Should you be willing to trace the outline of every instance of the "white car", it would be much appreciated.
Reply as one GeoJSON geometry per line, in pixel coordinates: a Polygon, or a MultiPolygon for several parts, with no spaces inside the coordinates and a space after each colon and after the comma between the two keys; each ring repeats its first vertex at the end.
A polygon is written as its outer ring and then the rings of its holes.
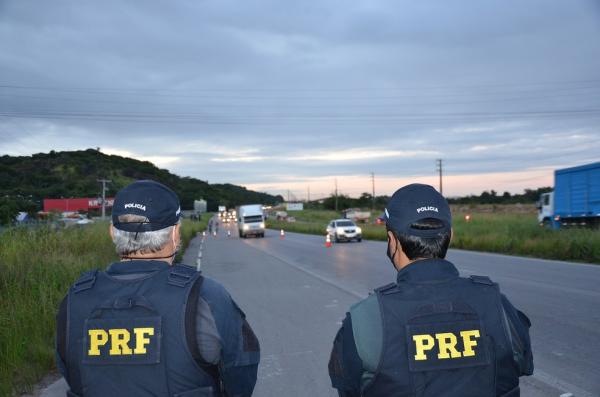
{"type": "Polygon", "coordinates": [[[362,229],[356,225],[353,221],[346,219],[337,219],[331,221],[328,225],[326,229],[327,234],[336,242],[356,240],[357,242],[361,242],[362,238],[362,229]]]}

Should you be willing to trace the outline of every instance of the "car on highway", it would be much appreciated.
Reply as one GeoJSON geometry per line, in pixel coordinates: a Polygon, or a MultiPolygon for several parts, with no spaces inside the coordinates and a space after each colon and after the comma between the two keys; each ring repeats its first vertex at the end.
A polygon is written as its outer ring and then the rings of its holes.
{"type": "Polygon", "coordinates": [[[356,225],[353,221],[346,219],[337,219],[331,221],[326,228],[326,232],[335,242],[356,240],[358,242],[362,242],[362,229],[356,225]]]}

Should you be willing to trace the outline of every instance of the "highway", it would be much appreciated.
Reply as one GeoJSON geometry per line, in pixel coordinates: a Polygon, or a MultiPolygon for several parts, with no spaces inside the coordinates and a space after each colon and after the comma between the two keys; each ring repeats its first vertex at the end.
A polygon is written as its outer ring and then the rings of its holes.
{"type": "MultiPolygon", "coordinates": [[[[221,227],[219,236],[199,237],[193,240],[185,256],[185,263],[199,266],[204,274],[223,283],[245,312],[261,343],[262,356],[255,396],[317,397],[338,396],[328,383],[327,364],[333,338],[347,309],[374,288],[395,280],[395,272],[385,254],[386,246],[384,242],[339,243],[325,249],[323,237],[289,233],[282,240],[278,232],[269,230],[264,239],[238,239],[233,225],[229,237],[227,226],[221,227]]],[[[600,266],[561,262],[455,250],[450,250],[448,257],[464,275],[487,275],[500,284],[502,290],[516,306],[527,314],[532,322],[531,332],[536,369],[534,376],[521,379],[523,397],[592,397],[600,395],[600,266]]],[[[64,387],[59,382],[41,395],[48,397],[64,395],[64,387]]]]}

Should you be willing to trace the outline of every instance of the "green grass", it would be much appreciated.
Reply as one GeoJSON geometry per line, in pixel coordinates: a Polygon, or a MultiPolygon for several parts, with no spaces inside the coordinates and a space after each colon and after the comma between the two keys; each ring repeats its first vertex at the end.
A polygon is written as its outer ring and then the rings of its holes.
{"type": "MultiPolygon", "coordinates": [[[[55,315],[59,304],[69,286],[83,271],[95,268],[102,269],[117,258],[108,230],[108,223],[100,222],[81,228],[70,228],[54,231],[47,228],[21,229],[10,229],[0,235],[0,396],[9,396],[28,391],[43,376],[55,367],[54,354],[55,315]]],[[[193,235],[205,228],[209,216],[205,216],[202,222],[195,222],[184,220],[182,228],[182,246],[186,247],[193,235]]]]}
{"type": "MultiPolygon", "coordinates": [[[[466,222],[462,214],[455,215],[454,222],[454,235],[451,248],[528,256],[540,258],[585,262],[600,264],[600,230],[574,229],[551,230],[540,227],[534,214],[515,214],[477,213],[471,215],[471,222],[466,222]]],[[[341,217],[334,211],[308,211],[289,212],[298,220],[292,223],[273,220],[269,220],[267,226],[274,229],[284,229],[291,232],[325,235],[325,229],[329,221],[341,217]]],[[[364,225],[360,224],[365,239],[378,240],[386,240],[385,226],[369,224],[364,225]]]]}

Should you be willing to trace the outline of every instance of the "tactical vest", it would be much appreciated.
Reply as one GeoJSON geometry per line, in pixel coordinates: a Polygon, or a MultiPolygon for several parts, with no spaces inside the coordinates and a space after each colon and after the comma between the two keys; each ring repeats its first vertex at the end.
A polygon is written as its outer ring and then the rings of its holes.
{"type": "Polygon", "coordinates": [[[195,397],[218,396],[215,380],[199,366],[188,347],[185,331],[185,317],[189,294],[200,275],[194,268],[181,265],[169,266],[165,262],[153,261],[133,261],[126,264],[128,273],[152,271],[139,278],[129,279],[118,279],[105,272],[93,271],[84,274],[70,289],[68,295],[67,352],[66,364],[71,391],[66,395],[84,397],[154,396],[195,397]]]}
{"type": "Polygon", "coordinates": [[[501,297],[498,286],[487,277],[471,276],[470,280],[457,277],[442,282],[402,283],[389,285],[376,290],[382,324],[383,339],[381,352],[375,373],[363,386],[363,396],[368,397],[439,397],[474,397],[519,396],[518,370],[515,364],[507,330],[507,324],[501,305],[501,297]],[[497,390],[504,391],[497,395],[497,390]]]}

